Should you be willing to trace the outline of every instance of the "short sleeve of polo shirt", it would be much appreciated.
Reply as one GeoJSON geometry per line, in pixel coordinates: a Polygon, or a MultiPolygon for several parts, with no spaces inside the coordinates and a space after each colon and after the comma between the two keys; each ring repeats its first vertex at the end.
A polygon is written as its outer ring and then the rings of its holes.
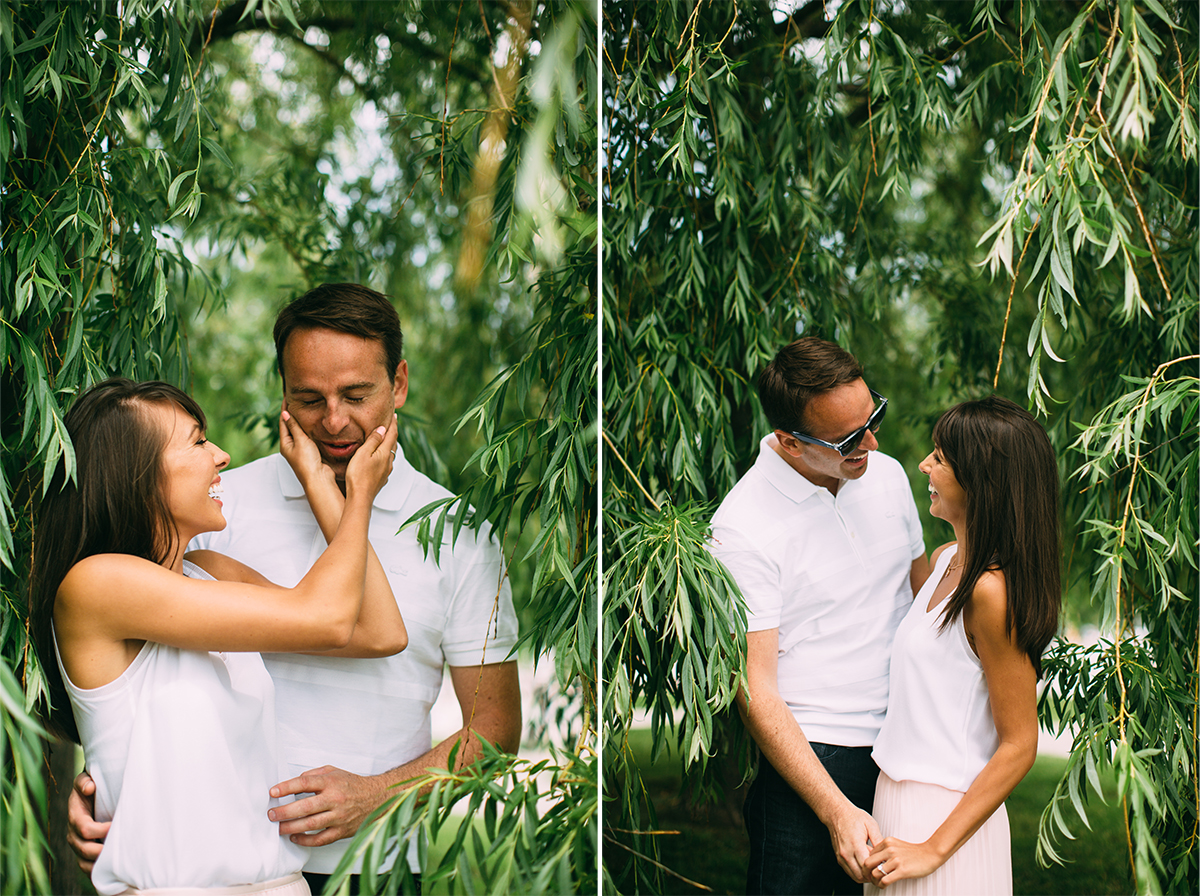
{"type": "Polygon", "coordinates": [[[463,530],[454,549],[456,577],[443,631],[442,650],[450,666],[473,666],[506,661],[517,640],[517,625],[512,603],[510,583],[504,569],[501,552],[486,529],[478,536],[463,530]]]}
{"type": "Polygon", "coordinates": [[[714,520],[709,550],[729,571],[746,601],[747,613],[747,631],[762,631],[779,627],[783,600],[780,571],[777,565],[745,534],[714,520]]]}

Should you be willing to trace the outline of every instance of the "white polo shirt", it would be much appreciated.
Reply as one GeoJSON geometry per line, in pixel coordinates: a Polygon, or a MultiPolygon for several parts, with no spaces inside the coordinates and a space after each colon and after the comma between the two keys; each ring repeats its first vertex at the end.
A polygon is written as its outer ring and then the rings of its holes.
{"type": "Polygon", "coordinates": [[[729,569],[747,602],[749,631],[779,629],[778,689],[809,741],[849,746],[872,746],[887,708],[889,667],[893,637],[913,598],[910,580],[911,563],[925,552],[919,519],[907,478],[898,461],[877,451],[871,453],[866,472],[858,479],[842,481],[836,497],[799,474],[773,450],[774,434],[761,439],[758,460],[727,495],[712,520],[713,553],[729,569]]]}
{"type": "MultiPolygon", "coordinates": [[[[384,659],[351,659],[268,653],[263,658],[275,683],[280,753],[290,777],[327,763],[359,775],[379,774],[421,755],[432,747],[430,711],[441,687],[444,665],[469,666],[506,661],[517,639],[517,623],[500,552],[485,525],[481,539],[464,527],[452,548],[447,525],[439,565],[425,556],[412,527],[397,534],[403,522],[425,505],[451,494],[411,466],[398,447],[393,471],[374,501],[369,538],[387,574],[407,628],[409,643],[403,653],[384,659]]],[[[225,531],[200,535],[188,548],[207,548],[236,558],[285,588],[295,586],[327,546],[299,481],[282,456],[275,454],[222,474],[225,531]]],[[[345,839],[311,850],[306,872],[332,873],[350,841],[345,839]]]]}

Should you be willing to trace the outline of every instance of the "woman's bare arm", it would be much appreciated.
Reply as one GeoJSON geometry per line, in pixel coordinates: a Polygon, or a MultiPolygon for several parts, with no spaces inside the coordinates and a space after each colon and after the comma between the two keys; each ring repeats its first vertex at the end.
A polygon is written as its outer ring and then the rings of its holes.
{"type": "Polygon", "coordinates": [[[359,616],[366,574],[367,532],[372,500],[389,472],[396,427],[373,431],[352,460],[347,475],[347,498],[334,536],[328,548],[294,589],[266,585],[189,579],[141,558],[114,553],[87,557],[68,572],[59,590],[54,613],[56,632],[70,679],[79,687],[96,687],[113,680],[122,673],[143,641],[154,641],[188,649],[286,652],[343,648],[349,643],[359,616]]]}
{"type": "Polygon", "coordinates": [[[1036,674],[1027,655],[1006,631],[1006,590],[1002,573],[988,571],[980,578],[964,611],[963,621],[982,664],[999,741],[997,749],[953,811],[925,843],[915,844],[888,837],[879,843],[866,862],[876,886],[884,887],[898,880],[926,876],[942,865],[986,822],[1028,772],[1036,757],[1038,733],[1036,706],[1036,674]]]}
{"type": "MultiPolygon", "coordinates": [[[[407,632],[389,581],[375,552],[368,541],[366,572],[363,601],[349,642],[342,648],[320,651],[323,655],[351,657],[372,657],[389,656],[404,650],[407,645],[407,632]]],[[[319,451],[313,442],[295,422],[285,408],[281,416],[281,452],[296,473],[305,489],[310,508],[327,541],[332,539],[338,528],[345,501],[330,468],[321,462],[319,451]]],[[[389,432],[394,431],[397,425],[394,416],[389,422],[389,432]]]]}

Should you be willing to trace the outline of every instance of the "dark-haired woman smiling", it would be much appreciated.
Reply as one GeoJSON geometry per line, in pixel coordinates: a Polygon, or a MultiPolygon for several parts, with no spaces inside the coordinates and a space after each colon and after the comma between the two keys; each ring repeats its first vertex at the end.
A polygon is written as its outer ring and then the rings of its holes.
{"type": "Polygon", "coordinates": [[[302,896],[310,891],[300,873],[307,851],[291,843],[268,818],[269,788],[282,777],[275,753],[274,688],[257,651],[319,651],[346,656],[384,656],[403,650],[408,638],[390,587],[366,540],[373,497],[390,475],[396,421],[371,433],[347,467],[345,499],[314,445],[284,411],[280,420],[281,450],[300,480],[329,545],[295,589],[277,588],[252,569],[212,551],[183,552],[193,536],[226,526],[216,491],[229,456],[205,438],[205,416],[192,399],[167,383],[103,382],[79,398],[64,419],[78,457],[76,480],[68,483],[61,465],[39,510],[31,596],[32,631],[52,697],[51,725],[82,745],[96,787],[96,819],[111,822],[103,853],[93,869],[92,883],[103,896],[145,892],[302,896]]]}
{"type": "Polygon", "coordinates": [[[1004,800],[1033,765],[1037,744],[1036,688],[1043,652],[1057,630],[1060,596],[1057,464],[1044,430],[1030,414],[1012,402],[995,396],[958,405],[941,416],[933,431],[934,450],[919,466],[929,478],[932,514],[952,524],[956,539],[934,551],[932,572],[897,631],[893,649],[888,712],[872,754],[880,768],[873,813],[886,839],[875,845],[865,865],[873,880],[863,887],[868,894],[880,887],[902,894],[1012,894],[1011,849],[1004,800]]]}

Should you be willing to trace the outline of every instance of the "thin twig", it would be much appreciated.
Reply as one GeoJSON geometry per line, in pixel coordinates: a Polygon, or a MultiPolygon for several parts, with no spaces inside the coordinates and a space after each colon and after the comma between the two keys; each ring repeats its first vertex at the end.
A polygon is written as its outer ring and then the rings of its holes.
{"type": "Polygon", "coordinates": [[[1028,232],[1020,255],[1013,272],[1002,331],[997,367],[993,383],[993,390],[997,388],[1004,355],[1004,351],[1008,326],[1010,320],[1012,301],[1019,274],[1021,262],[1024,258],[1033,234],[1040,223],[1040,219],[1028,232]]]}
{"type": "MultiPolygon", "coordinates": [[[[1014,183],[1019,183],[1024,176],[1028,181],[1020,205],[1024,203],[1032,190],[1035,182],[1032,176],[1032,151],[1036,146],[1036,136],[1049,94],[1054,82],[1054,70],[1072,42],[1068,38],[1050,64],[1033,118],[1031,131],[1018,173],[1014,183]],[[1027,164],[1031,169],[1026,172],[1027,164]]],[[[993,388],[997,385],[1003,359],[1004,348],[1011,309],[1012,298],[1018,276],[1020,264],[1018,260],[1018,266],[1014,268],[1002,336],[993,388]]],[[[1023,258],[1036,225],[1027,235],[1021,256],[1023,258]]],[[[1083,15],[1089,16],[1098,3],[1094,0],[1083,15]]]]}
{"type": "MultiPolygon", "coordinates": [[[[1187,91],[1184,73],[1185,69],[1180,48],[1173,29],[1171,35],[1174,46],[1176,50],[1179,73],[1180,93],[1180,116],[1182,117],[1187,106],[1187,91]]],[[[1181,148],[1186,156],[1188,148],[1186,130],[1181,127],[1180,132],[1181,148]]],[[[1200,777],[1197,777],[1197,785],[1200,789],[1200,777]]]]}
{"type": "MultiPolygon", "coordinates": [[[[1122,670],[1121,645],[1125,622],[1121,606],[1121,585],[1123,561],[1116,566],[1114,589],[1116,600],[1117,629],[1114,639],[1114,665],[1119,687],[1119,706],[1117,716],[1120,743],[1127,744],[1125,721],[1128,715],[1127,692],[1122,670]]],[[[1129,486],[1120,524],[1117,552],[1118,557],[1123,555],[1126,542],[1128,524],[1141,456],[1141,438],[1134,444],[1134,456],[1129,486]]],[[[1174,364],[1197,359],[1200,355],[1194,354],[1165,362],[1158,367],[1148,382],[1140,401],[1130,414],[1130,418],[1135,417],[1148,403],[1152,391],[1163,372],[1174,364]]],[[[1136,863],[1134,862],[1127,798],[1123,795],[1122,804],[1129,860],[1136,885],[1136,863]]],[[[1134,615],[1131,606],[1130,619],[1134,615]]]]}
{"type": "MultiPolygon", "coordinates": [[[[114,73],[104,105],[97,120],[95,128],[85,141],[83,149],[60,186],[56,188],[48,200],[42,206],[26,228],[24,232],[30,232],[43,212],[52,205],[54,200],[67,182],[74,176],[75,172],[91,148],[91,144],[99,130],[103,126],[115,89],[120,77],[120,73],[114,73]]],[[[117,44],[120,47],[123,41],[124,19],[119,17],[119,30],[117,44]]]]}
{"type": "MultiPolygon", "coordinates": [[[[1086,493],[1095,487],[1104,484],[1117,475],[1131,469],[1132,463],[1123,466],[1113,468],[1102,478],[1080,489],[1077,493],[1081,495],[1086,493]]],[[[1172,437],[1158,444],[1144,455],[1144,458],[1182,438],[1192,438],[1192,433],[1188,432],[1172,437]]],[[[1081,470],[1092,466],[1095,462],[1090,460],[1081,470]]]]}
{"type": "Polygon", "coordinates": [[[210,18],[209,27],[204,42],[201,47],[200,57],[195,71],[192,75],[192,80],[194,85],[204,64],[207,49],[211,41],[217,13],[220,7],[220,0],[218,0],[214,7],[210,18]]]}
{"type": "Polygon", "coordinates": [[[719,50],[731,32],[737,20],[738,14],[738,9],[736,0],[733,1],[733,16],[727,30],[717,43],[718,50],[719,50]]]}
{"type": "Polygon", "coordinates": [[[792,264],[780,285],[768,299],[766,304],[770,304],[791,278],[795,268],[801,256],[807,240],[808,232],[807,229],[802,238],[802,240],[792,264]]]}
{"type": "Polygon", "coordinates": [[[1113,62],[1113,55],[1112,51],[1119,29],[1120,6],[1115,8],[1116,18],[1113,20],[1108,40],[1101,54],[1106,60],[1101,78],[1094,110],[1098,116],[1101,112],[1101,107],[1108,78],[1113,62]]]}
{"type": "Polygon", "coordinates": [[[1101,112],[1100,118],[1103,128],[1103,137],[1108,143],[1114,159],[1120,173],[1128,195],[1134,206],[1135,210],[1143,236],[1151,253],[1152,260],[1169,304],[1172,300],[1172,294],[1161,265],[1160,255],[1155,241],[1148,226],[1141,204],[1138,199],[1120,158],[1106,118],[1101,112]]]}
{"type": "Polygon", "coordinates": [[[672,869],[636,850],[618,841],[606,833],[605,839],[615,845],[650,863],[659,869],[675,877],[689,885],[708,892],[713,892],[712,888],[687,878],[672,869]]]}
{"type": "Polygon", "coordinates": [[[676,830],[642,830],[618,828],[609,826],[607,830],[614,832],[635,835],[659,836],[668,835],[680,835],[682,831],[676,830]]]}
{"type": "Polygon", "coordinates": [[[981,31],[958,46],[954,50],[950,55],[940,60],[936,60],[936,65],[940,67],[944,66],[950,62],[953,58],[964,50],[968,46],[976,40],[988,33],[986,29],[981,31]]]}
{"type": "Polygon", "coordinates": [[[601,431],[604,440],[608,445],[622,465],[633,479],[646,498],[654,508],[656,512],[661,510],[660,505],[653,499],[632,470],[608,435],[606,431],[601,431]]]}
{"type": "MultiPolygon", "coordinates": [[[[453,48],[456,42],[458,27],[462,9],[462,0],[460,1],[451,42],[448,50],[444,89],[442,124],[442,129],[439,153],[439,191],[444,194],[444,153],[446,142],[446,133],[448,110],[449,81],[452,62],[453,48]]],[[[484,16],[484,23],[486,29],[486,20],[484,16]]],[[[489,29],[487,34],[491,37],[489,29]]]]}
{"type": "MultiPolygon", "coordinates": [[[[1030,149],[1036,148],[1036,135],[1045,106],[1048,97],[1055,80],[1054,73],[1058,63],[1072,43],[1072,39],[1068,38],[1064,42],[1055,58],[1051,61],[1034,116],[1028,145],[1017,178],[1019,180],[1032,156],[1030,149]]],[[[1084,15],[1089,15],[1097,4],[1098,0],[1093,1],[1084,15]]]]}
{"type": "MultiPolygon", "coordinates": [[[[872,171],[878,176],[878,170],[876,154],[876,145],[873,130],[873,110],[871,100],[871,94],[870,79],[868,70],[866,89],[866,98],[868,113],[868,128],[871,151],[871,164],[865,174],[854,223],[850,232],[852,235],[856,230],[859,222],[867,188],[872,171]]],[[[874,2],[872,2],[868,19],[868,29],[874,20],[874,2]]],[[[872,36],[870,43],[872,60],[874,57],[874,40],[872,36]]]]}

